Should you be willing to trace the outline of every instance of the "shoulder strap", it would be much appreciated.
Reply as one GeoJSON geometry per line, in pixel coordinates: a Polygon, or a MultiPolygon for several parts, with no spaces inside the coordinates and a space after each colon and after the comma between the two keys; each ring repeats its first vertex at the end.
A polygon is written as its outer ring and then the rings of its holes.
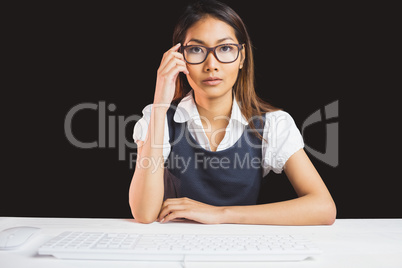
{"type": "Polygon", "coordinates": [[[266,118],[265,114],[261,116],[253,116],[252,120],[254,124],[255,130],[261,135],[263,135],[263,132],[265,124],[266,118]]]}
{"type": "Polygon", "coordinates": [[[167,112],[167,119],[169,134],[169,142],[172,143],[175,139],[175,129],[174,122],[175,124],[173,117],[174,119],[174,115],[177,108],[176,106],[171,105],[167,112]]]}

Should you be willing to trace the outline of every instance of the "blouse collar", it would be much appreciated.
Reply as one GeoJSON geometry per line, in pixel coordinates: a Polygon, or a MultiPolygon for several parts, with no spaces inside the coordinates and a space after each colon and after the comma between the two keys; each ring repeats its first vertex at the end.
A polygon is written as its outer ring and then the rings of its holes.
{"type": "MultiPolygon", "coordinates": [[[[174,121],[178,123],[183,123],[189,121],[190,119],[194,121],[198,125],[202,126],[201,120],[198,111],[193,95],[193,90],[191,90],[180,102],[177,107],[177,109],[174,115],[174,121]]],[[[231,120],[235,120],[239,122],[244,125],[248,125],[247,121],[242,114],[239,106],[234,96],[233,101],[231,115],[231,120]]]]}

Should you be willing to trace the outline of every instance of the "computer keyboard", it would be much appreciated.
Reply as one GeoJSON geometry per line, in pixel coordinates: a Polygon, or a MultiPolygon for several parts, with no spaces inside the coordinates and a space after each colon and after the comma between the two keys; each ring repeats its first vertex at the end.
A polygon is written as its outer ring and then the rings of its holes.
{"type": "Polygon", "coordinates": [[[48,241],[39,248],[38,253],[42,255],[51,255],[61,259],[117,260],[167,261],[298,261],[318,255],[322,252],[308,240],[298,235],[271,234],[253,235],[244,235],[238,234],[234,235],[200,234],[149,234],[127,233],[81,232],[64,232],[48,241]]]}

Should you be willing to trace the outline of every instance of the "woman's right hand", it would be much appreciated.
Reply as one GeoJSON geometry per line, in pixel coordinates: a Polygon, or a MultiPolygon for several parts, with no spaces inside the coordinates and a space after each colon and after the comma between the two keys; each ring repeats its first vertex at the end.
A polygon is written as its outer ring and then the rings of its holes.
{"type": "Polygon", "coordinates": [[[175,91],[177,75],[181,72],[186,74],[190,74],[187,68],[182,54],[178,52],[181,45],[179,42],[178,44],[171,48],[171,49],[164,53],[162,60],[157,72],[157,78],[154,99],[154,105],[166,105],[166,109],[168,109],[173,99],[175,91]]]}

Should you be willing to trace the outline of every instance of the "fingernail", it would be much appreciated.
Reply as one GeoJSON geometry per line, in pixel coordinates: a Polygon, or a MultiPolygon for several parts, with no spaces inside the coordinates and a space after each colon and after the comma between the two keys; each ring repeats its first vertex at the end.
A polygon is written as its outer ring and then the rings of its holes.
{"type": "Polygon", "coordinates": [[[177,45],[176,43],[176,46],[180,46],[181,44],[182,43],[178,43],[177,45]]]}
{"type": "Polygon", "coordinates": [[[162,218],[160,221],[160,223],[163,223],[165,219],[166,218],[162,218]]]}

